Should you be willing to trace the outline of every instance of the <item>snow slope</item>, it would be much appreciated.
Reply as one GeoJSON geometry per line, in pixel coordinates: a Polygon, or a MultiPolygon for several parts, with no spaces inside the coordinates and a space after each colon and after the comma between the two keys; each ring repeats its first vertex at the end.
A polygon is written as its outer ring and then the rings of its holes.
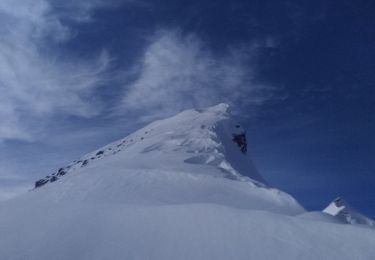
{"type": "Polygon", "coordinates": [[[375,259],[375,230],[364,226],[343,225],[333,217],[323,218],[306,212],[293,197],[266,184],[253,165],[249,157],[245,130],[229,116],[227,104],[222,104],[203,110],[188,110],[168,119],[157,121],[122,139],[86,155],[37,182],[38,187],[27,194],[0,204],[0,259],[203,259],[375,259]]]}

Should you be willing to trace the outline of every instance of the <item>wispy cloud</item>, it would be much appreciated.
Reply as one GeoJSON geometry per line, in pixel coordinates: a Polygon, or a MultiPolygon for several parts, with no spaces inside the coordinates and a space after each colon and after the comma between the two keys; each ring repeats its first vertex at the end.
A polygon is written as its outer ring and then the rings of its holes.
{"type": "MultiPolygon", "coordinates": [[[[243,48],[232,48],[222,55],[215,54],[203,41],[193,34],[183,34],[175,30],[163,30],[157,32],[151,39],[135,70],[136,79],[130,84],[125,86],[125,91],[121,109],[126,112],[134,112],[142,115],[146,111],[153,118],[162,117],[187,108],[208,106],[220,102],[226,102],[231,103],[239,107],[262,104],[267,97],[268,87],[255,83],[254,56],[259,47],[259,43],[250,44],[247,49],[243,48]]],[[[152,119],[143,117],[144,120],[152,119]]]]}
{"type": "MultiPolygon", "coordinates": [[[[35,131],[36,121],[40,121],[39,125],[48,118],[59,114],[89,117],[98,114],[100,106],[92,97],[91,93],[102,83],[103,75],[107,68],[110,60],[109,55],[105,52],[98,54],[90,60],[84,60],[79,58],[65,57],[59,52],[59,45],[69,40],[72,34],[70,28],[61,21],[60,9],[55,6],[62,1],[32,0],[2,0],[0,4],[0,21],[2,25],[0,29],[0,122],[0,141],[6,139],[33,139],[33,132],[29,127],[32,123],[35,131]]],[[[88,15],[92,8],[92,4],[76,6],[80,14],[84,12],[88,15]]],[[[76,13],[71,12],[72,18],[76,13]]]]}

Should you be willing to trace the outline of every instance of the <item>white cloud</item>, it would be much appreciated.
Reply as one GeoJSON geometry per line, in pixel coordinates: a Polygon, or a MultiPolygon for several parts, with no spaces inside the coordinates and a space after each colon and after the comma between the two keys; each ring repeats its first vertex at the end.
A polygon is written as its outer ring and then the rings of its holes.
{"type": "MultiPolygon", "coordinates": [[[[58,45],[70,39],[71,33],[70,28],[62,23],[58,11],[46,0],[1,0],[0,5],[0,21],[1,25],[0,32],[0,94],[0,141],[6,139],[32,139],[34,129],[29,128],[31,124],[35,127],[37,121],[43,122],[52,116],[59,115],[71,115],[85,117],[90,117],[97,114],[100,106],[93,100],[91,94],[103,81],[102,75],[106,70],[109,63],[109,56],[104,52],[91,60],[84,60],[77,58],[64,58],[58,51],[58,45]]],[[[80,9],[79,13],[91,11],[91,4],[80,9]]]]}
{"type": "Polygon", "coordinates": [[[142,57],[136,69],[136,80],[129,85],[125,86],[125,93],[122,102],[122,112],[134,112],[151,114],[151,118],[141,118],[146,120],[165,116],[187,108],[208,106],[220,102],[226,102],[231,103],[239,107],[262,104],[266,98],[267,87],[254,83],[253,55],[259,47],[259,43],[251,44],[248,49],[233,49],[222,55],[217,55],[194,34],[184,35],[176,31],[159,31],[151,40],[142,57]]]}

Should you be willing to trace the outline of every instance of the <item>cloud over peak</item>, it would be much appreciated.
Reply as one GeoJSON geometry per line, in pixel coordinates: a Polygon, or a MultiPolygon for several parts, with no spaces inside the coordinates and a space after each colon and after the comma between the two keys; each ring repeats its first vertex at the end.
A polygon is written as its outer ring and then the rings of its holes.
{"type": "MultiPolygon", "coordinates": [[[[184,34],[175,30],[162,30],[157,32],[151,40],[139,62],[136,71],[136,79],[130,84],[125,86],[125,93],[122,102],[122,110],[142,113],[146,111],[154,118],[162,117],[191,107],[203,107],[222,102],[232,103],[239,106],[258,105],[264,101],[265,97],[263,92],[267,87],[254,83],[254,70],[252,61],[255,49],[246,50],[238,48],[232,48],[222,55],[216,55],[196,34],[184,34]]],[[[153,118],[142,118],[146,120],[153,118]]]]}
{"type": "Polygon", "coordinates": [[[51,0],[2,0],[0,4],[0,21],[2,25],[0,29],[0,119],[3,123],[0,127],[0,141],[10,139],[32,140],[43,125],[48,125],[50,119],[69,116],[89,118],[101,114],[103,106],[120,107],[121,114],[127,113],[146,121],[167,116],[192,107],[204,107],[223,102],[234,104],[238,109],[261,105],[268,97],[269,91],[268,87],[257,83],[255,79],[255,56],[264,43],[252,43],[243,48],[230,48],[218,54],[194,33],[186,34],[176,30],[158,30],[150,39],[131,74],[120,67],[117,71],[110,70],[111,58],[105,50],[100,53],[93,53],[91,59],[69,56],[69,52],[61,52],[65,44],[75,40],[72,25],[82,22],[90,22],[94,11],[98,8],[105,8],[136,1],[130,0],[95,1],[51,0]],[[109,71],[113,75],[122,74],[131,75],[131,81],[122,83],[123,93],[119,104],[103,104],[100,87],[108,84],[109,80],[106,76],[109,71]]]}

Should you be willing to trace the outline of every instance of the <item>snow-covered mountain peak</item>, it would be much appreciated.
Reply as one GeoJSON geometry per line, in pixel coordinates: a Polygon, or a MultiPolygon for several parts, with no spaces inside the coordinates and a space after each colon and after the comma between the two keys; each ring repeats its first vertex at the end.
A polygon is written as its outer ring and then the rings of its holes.
{"type": "Polygon", "coordinates": [[[210,111],[223,114],[226,114],[230,112],[230,105],[226,103],[219,103],[219,104],[209,107],[204,110],[209,111],[210,111]]]}
{"type": "Polygon", "coordinates": [[[248,148],[246,132],[231,116],[228,112],[229,104],[222,103],[202,110],[187,110],[167,119],[156,121],[122,139],[97,150],[84,156],[47,177],[38,181],[35,186],[39,187],[49,182],[54,182],[66,174],[91,164],[96,164],[103,161],[105,157],[126,155],[126,158],[121,158],[124,168],[151,168],[180,170],[188,168],[187,164],[194,165],[198,164],[215,167],[226,177],[233,179],[251,178],[252,183],[263,187],[265,182],[253,165],[248,155],[248,148]]]}
{"type": "Polygon", "coordinates": [[[268,187],[254,166],[249,156],[249,147],[245,130],[228,112],[229,106],[225,104],[220,104],[209,108],[199,110],[193,109],[184,111],[172,117],[154,122],[120,140],[112,143],[84,156],[50,175],[36,182],[36,192],[46,192],[53,195],[57,200],[70,201],[79,200],[120,201],[124,203],[144,203],[149,204],[168,203],[213,203],[233,206],[241,208],[249,208],[281,212],[292,215],[304,212],[303,208],[289,195],[279,190],[268,187]]]}
{"type": "MultiPolygon", "coordinates": [[[[0,259],[20,260],[73,259],[88,260],[111,259],[194,259],[199,260],[244,259],[312,259],[375,259],[374,237],[375,228],[359,228],[354,225],[338,225],[335,218],[323,213],[306,213],[296,200],[286,193],[265,185],[250,160],[251,137],[231,116],[227,105],[221,104],[210,108],[201,110],[187,110],[173,117],[154,122],[120,140],[112,143],[86,155],[36,183],[38,188],[11,200],[0,203],[0,235],[0,259]]],[[[348,207],[336,201],[329,212],[338,214],[348,207]]]]}
{"type": "Polygon", "coordinates": [[[325,213],[333,216],[339,220],[345,223],[352,224],[358,224],[367,225],[375,228],[375,221],[365,216],[357,211],[348,203],[343,199],[339,197],[338,197],[329,204],[323,211],[325,213]]]}

